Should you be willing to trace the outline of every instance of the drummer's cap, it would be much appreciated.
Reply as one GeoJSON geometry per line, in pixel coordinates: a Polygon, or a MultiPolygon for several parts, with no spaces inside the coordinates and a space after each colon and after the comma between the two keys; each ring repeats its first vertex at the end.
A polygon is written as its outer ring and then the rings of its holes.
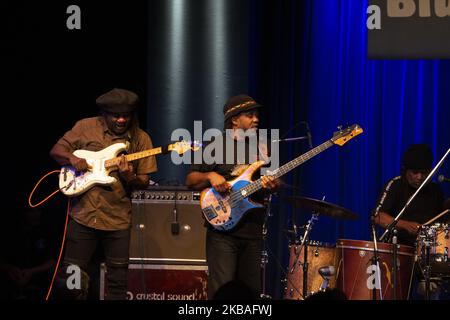
{"type": "Polygon", "coordinates": [[[412,170],[428,170],[432,168],[433,155],[428,145],[424,144],[413,144],[408,147],[403,156],[402,163],[402,168],[412,170]]]}

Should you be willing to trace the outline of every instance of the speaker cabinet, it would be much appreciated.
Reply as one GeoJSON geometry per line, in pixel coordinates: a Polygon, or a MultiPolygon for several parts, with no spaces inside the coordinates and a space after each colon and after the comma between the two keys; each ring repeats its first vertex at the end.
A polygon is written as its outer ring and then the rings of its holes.
{"type": "MultiPolygon", "coordinates": [[[[128,276],[127,297],[128,300],[207,300],[207,265],[176,265],[172,264],[168,265],[146,264],[129,264],[128,276]]],[[[107,268],[103,262],[100,271],[100,300],[104,300],[107,295],[106,284],[105,280],[106,278],[107,268]]]]}
{"type": "Polygon", "coordinates": [[[197,195],[190,191],[177,192],[171,191],[146,191],[132,197],[132,225],[130,245],[130,263],[180,264],[202,264],[206,263],[205,244],[206,230],[197,195]]]}

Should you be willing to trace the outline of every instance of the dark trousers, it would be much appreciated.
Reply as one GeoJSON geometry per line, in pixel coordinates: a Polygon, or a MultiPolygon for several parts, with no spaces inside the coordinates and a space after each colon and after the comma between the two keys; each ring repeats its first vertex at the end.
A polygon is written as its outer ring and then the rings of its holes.
{"type": "Polygon", "coordinates": [[[72,265],[76,265],[80,267],[82,271],[87,272],[88,265],[99,241],[103,248],[107,267],[106,280],[106,299],[117,300],[126,300],[128,266],[129,256],[130,229],[113,231],[106,231],[90,228],[82,225],[71,219],[68,226],[65,251],[64,266],[72,265]]]}
{"type": "Polygon", "coordinates": [[[208,269],[209,274],[208,279],[208,299],[214,299],[217,291],[225,285],[233,281],[238,281],[243,283],[247,288],[251,290],[252,297],[259,298],[261,291],[261,267],[262,239],[244,239],[208,230],[206,242],[206,250],[208,269]]]}

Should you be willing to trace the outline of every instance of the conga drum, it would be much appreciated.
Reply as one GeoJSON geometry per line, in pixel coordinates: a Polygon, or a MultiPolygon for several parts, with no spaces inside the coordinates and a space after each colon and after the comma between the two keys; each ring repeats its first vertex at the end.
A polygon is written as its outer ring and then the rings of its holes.
{"type": "MultiPolygon", "coordinates": [[[[344,292],[349,300],[373,300],[374,288],[376,289],[376,300],[393,300],[393,259],[392,244],[384,243],[378,243],[379,271],[380,279],[377,279],[378,273],[377,269],[373,264],[372,260],[374,253],[374,246],[373,242],[358,240],[338,239],[336,246],[336,258],[338,262],[337,271],[336,287],[340,290],[344,292]]],[[[410,288],[415,256],[415,248],[398,244],[397,257],[397,277],[396,298],[399,300],[407,300],[410,288]]]]}
{"type": "MultiPolygon", "coordinates": [[[[307,247],[308,272],[307,275],[307,295],[303,296],[303,272],[304,252],[298,244],[289,246],[289,266],[287,272],[286,284],[284,297],[287,299],[301,300],[318,291],[324,279],[322,277],[319,273],[320,267],[335,266],[335,246],[327,243],[323,243],[315,241],[310,241],[307,247]]],[[[335,288],[335,277],[331,277],[328,288],[335,288]]]]}

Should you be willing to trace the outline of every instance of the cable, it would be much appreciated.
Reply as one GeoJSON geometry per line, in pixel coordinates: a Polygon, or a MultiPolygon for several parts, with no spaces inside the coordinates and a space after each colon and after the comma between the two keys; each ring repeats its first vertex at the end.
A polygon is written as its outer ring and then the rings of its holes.
{"type": "Polygon", "coordinates": [[[64,229],[63,237],[61,245],[60,251],[53,276],[51,282],[50,286],[47,293],[45,300],[48,301],[50,295],[53,287],[54,282],[60,262],[62,254],[64,247],[66,236],[67,231],[68,221],[70,210],[70,198],[69,198],[67,207],[67,211],[64,229]]]}
{"type": "MultiPolygon", "coordinates": [[[[48,301],[50,295],[52,291],[53,286],[59,266],[62,254],[64,247],[67,230],[68,220],[69,215],[70,211],[70,197],[67,206],[67,211],[62,242],[58,258],[52,278],[45,300],[48,301]]],[[[49,172],[39,179],[39,180],[34,187],[31,192],[28,199],[28,203],[30,207],[34,208],[39,206],[45,202],[61,190],[59,189],[56,190],[44,199],[35,205],[31,203],[32,196],[37,188],[44,179],[48,176],[54,173],[60,173],[60,170],[54,170],[49,172]]]]}
{"type": "Polygon", "coordinates": [[[29,196],[28,201],[29,206],[33,208],[40,206],[42,204],[53,196],[58,192],[61,190],[59,189],[56,190],[48,196],[43,200],[38,203],[39,204],[34,205],[31,203],[31,199],[36,189],[42,181],[43,180],[48,176],[51,174],[60,172],[60,170],[54,170],[44,175],[37,183],[34,187],[32,191],[29,196]]]}

